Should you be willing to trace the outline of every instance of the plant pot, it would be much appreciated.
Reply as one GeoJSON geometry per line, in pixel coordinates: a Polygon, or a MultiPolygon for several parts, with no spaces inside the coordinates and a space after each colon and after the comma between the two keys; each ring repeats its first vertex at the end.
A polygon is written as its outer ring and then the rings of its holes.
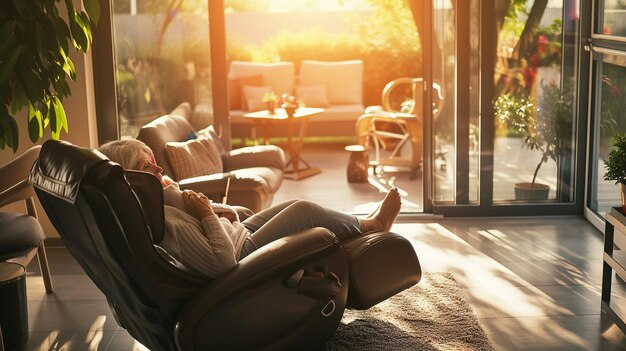
{"type": "Polygon", "coordinates": [[[276,102],[274,101],[267,101],[266,103],[268,112],[271,114],[274,114],[275,112],[276,102]]]}
{"type": "Polygon", "coordinates": [[[289,117],[293,117],[293,116],[296,111],[297,107],[284,107],[284,109],[289,117]]]}
{"type": "Polygon", "coordinates": [[[515,189],[515,200],[547,200],[549,195],[550,188],[548,185],[537,183],[531,183],[526,182],[522,183],[516,183],[514,187],[515,189]]]}

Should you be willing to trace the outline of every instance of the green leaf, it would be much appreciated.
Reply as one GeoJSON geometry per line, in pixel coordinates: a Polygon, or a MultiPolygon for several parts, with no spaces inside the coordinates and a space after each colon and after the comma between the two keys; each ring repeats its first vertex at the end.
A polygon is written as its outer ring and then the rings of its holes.
{"type": "Polygon", "coordinates": [[[76,47],[85,52],[88,48],[88,41],[84,31],[84,27],[81,26],[80,19],[76,10],[70,16],[69,23],[70,21],[70,28],[73,39],[76,47]]]}
{"type": "Polygon", "coordinates": [[[54,23],[56,30],[56,34],[58,43],[65,53],[69,52],[69,45],[68,40],[70,37],[70,30],[67,25],[67,23],[60,18],[54,19],[54,23]]]}
{"type": "Polygon", "coordinates": [[[23,82],[26,94],[29,99],[29,101],[36,100],[43,89],[41,84],[41,80],[35,75],[31,74],[20,74],[19,76],[23,82]]]}
{"type": "Polygon", "coordinates": [[[12,82],[11,90],[12,88],[11,94],[12,98],[10,106],[11,108],[11,113],[14,114],[18,112],[23,108],[28,105],[29,101],[25,93],[25,91],[21,82],[18,78],[12,82]]]}
{"type": "Polygon", "coordinates": [[[14,118],[8,114],[5,108],[0,108],[0,128],[2,128],[4,136],[4,140],[7,146],[12,147],[13,152],[17,151],[19,145],[18,134],[18,129],[17,124],[14,118]]]}
{"type": "Polygon", "coordinates": [[[60,100],[55,96],[54,98],[53,96],[53,105],[54,103],[55,114],[57,118],[57,127],[60,133],[61,127],[67,134],[68,130],[68,126],[66,114],[63,106],[60,100]]]}
{"type": "Polygon", "coordinates": [[[21,51],[20,47],[15,47],[10,53],[6,61],[0,61],[0,84],[7,80],[14,68],[21,51]]]}
{"type": "Polygon", "coordinates": [[[78,12],[78,20],[86,36],[87,40],[87,48],[84,50],[85,52],[89,50],[89,46],[92,41],[92,33],[90,21],[86,13],[82,12],[78,12]]]}
{"type": "Polygon", "coordinates": [[[26,6],[27,2],[26,2],[22,0],[14,0],[13,2],[16,10],[20,15],[24,15],[24,13],[26,6]]]}
{"type": "Polygon", "coordinates": [[[28,125],[29,129],[29,135],[32,142],[34,143],[38,140],[43,137],[43,117],[41,111],[36,110],[32,104],[29,107],[29,121],[28,125]]]}
{"type": "Polygon", "coordinates": [[[9,52],[10,49],[16,47],[16,38],[15,34],[16,22],[14,21],[9,21],[0,26],[0,38],[3,38],[0,44],[0,57],[4,57],[5,53],[9,52]]]}
{"type": "Polygon", "coordinates": [[[98,0],[83,0],[83,4],[89,17],[94,25],[97,25],[99,21],[100,15],[100,5],[98,0]]]}
{"type": "Polygon", "coordinates": [[[47,119],[49,123],[51,132],[54,133],[58,133],[57,123],[56,110],[54,107],[52,100],[49,105],[50,106],[49,111],[49,115],[47,119]]]}

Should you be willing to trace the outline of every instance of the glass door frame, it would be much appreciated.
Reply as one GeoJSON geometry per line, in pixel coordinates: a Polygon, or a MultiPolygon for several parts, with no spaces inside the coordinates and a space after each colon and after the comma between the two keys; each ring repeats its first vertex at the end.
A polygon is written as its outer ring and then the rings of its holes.
{"type": "MultiPolygon", "coordinates": [[[[581,215],[584,208],[586,151],[588,98],[587,100],[588,73],[589,62],[588,55],[582,55],[583,40],[590,25],[587,14],[585,1],[581,2],[580,32],[575,43],[579,50],[575,52],[578,62],[578,81],[576,115],[576,137],[574,163],[574,201],[570,203],[520,203],[501,201],[493,202],[494,145],[495,135],[493,101],[495,89],[494,81],[495,49],[498,34],[494,21],[486,20],[495,18],[495,4],[498,0],[478,1],[480,17],[480,75],[479,82],[480,95],[479,107],[480,132],[479,141],[480,152],[479,163],[479,204],[469,204],[466,197],[468,191],[466,179],[469,169],[469,130],[464,127],[469,125],[469,80],[465,72],[469,66],[470,15],[469,1],[456,2],[455,16],[456,36],[456,100],[456,157],[449,159],[457,163],[457,180],[455,188],[455,204],[435,204],[432,200],[433,184],[432,163],[434,159],[434,149],[430,148],[425,159],[430,160],[430,166],[423,171],[428,172],[428,189],[424,191],[430,195],[425,198],[425,209],[432,208],[433,213],[453,217],[480,216],[523,216],[546,215],[581,215]],[[465,189],[459,188],[461,184],[465,189]]],[[[425,142],[432,146],[432,138],[427,138],[433,132],[425,127],[425,142]]],[[[423,101],[432,94],[427,88],[423,101]]],[[[433,13],[432,6],[427,13],[433,13]]]]}
{"type": "Polygon", "coordinates": [[[600,107],[595,102],[600,96],[595,83],[596,77],[600,74],[601,70],[599,62],[603,60],[603,54],[610,54],[620,56],[626,56],[626,37],[622,37],[604,34],[598,34],[603,32],[601,27],[603,24],[602,16],[604,15],[605,4],[605,0],[593,0],[588,5],[588,11],[590,14],[590,22],[589,31],[584,49],[590,61],[588,78],[589,104],[589,115],[588,124],[589,132],[587,137],[588,143],[588,160],[586,167],[588,174],[586,190],[585,207],[585,217],[600,230],[604,231],[604,219],[601,214],[592,209],[592,196],[594,196],[594,187],[596,184],[596,172],[595,165],[597,161],[595,157],[597,155],[596,144],[596,138],[599,133],[595,128],[600,117],[600,107]]]}

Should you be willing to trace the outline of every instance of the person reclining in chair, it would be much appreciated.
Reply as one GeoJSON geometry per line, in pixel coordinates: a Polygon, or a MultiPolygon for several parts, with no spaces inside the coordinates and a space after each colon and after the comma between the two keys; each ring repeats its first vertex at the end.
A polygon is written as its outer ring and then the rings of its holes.
{"type": "Polygon", "coordinates": [[[401,201],[397,188],[391,188],[379,207],[365,218],[358,218],[352,215],[326,208],[312,202],[298,199],[287,201],[271,207],[240,221],[235,210],[231,206],[211,202],[205,195],[191,190],[181,191],[178,184],[162,173],[163,169],[157,165],[152,150],[140,140],[131,139],[108,142],[97,149],[112,161],[121,165],[124,169],[141,171],[150,173],[157,177],[163,186],[165,211],[165,228],[164,239],[158,245],[193,272],[204,277],[215,278],[233,268],[238,261],[257,249],[270,242],[312,227],[323,227],[333,232],[340,241],[368,233],[380,231],[388,231],[400,211],[401,201]]]}

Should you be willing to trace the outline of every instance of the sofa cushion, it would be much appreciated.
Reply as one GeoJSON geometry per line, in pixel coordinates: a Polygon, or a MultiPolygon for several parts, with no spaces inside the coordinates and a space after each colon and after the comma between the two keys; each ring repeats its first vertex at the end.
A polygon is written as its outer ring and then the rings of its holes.
{"type": "Polygon", "coordinates": [[[199,138],[181,142],[170,142],[166,143],[166,154],[171,167],[177,180],[185,179],[194,177],[222,172],[223,168],[221,157],[212,140],[208,138],[199,138]]]}
{"type": "Polygon", "coordinates": [[[244,98],[242,102],[242,110],[253,111],[258,111],[266,109],[266,103],[262,101],[265,94],[271,91],[271,87],[267,86],[254,86],[244,85],[242,90],[244,98]]]}
{"type": "Polygon", "coordinates": [[[314,107],[319,107],[323,108],[329,106],[329,101],[327,95],[327,89],[325,84],[315,84],[313,85],[297,85],[295,89],[295,94],[298,100],[302,102],[305,106],[314,107]]]}
{"type": "Polygon", "coordinates": [[[222,157],[225,155],[226,151],[217,134],[213,125],[211,125],[207,127],[198,131],[196,134],[198,137],[207,138],[208,138],[214,141],[214,145],[219,153],[222,157]]]}
{"type": "Polygon", "coordinates": [[[233,61],[230,65],[229,77],[235,79],[241,77],[260,75],[263,77],[262,85],[269,86],[278,95],[285,93],[293,94],[295,80],[295,68],[292,62],[262,63],[238,61],[233,61]]]}
{"type": "Polygon", "coordinates": [[[301,62],[300,75],[300,84],[304,85],[325,84],[327,89],[327,96],[331,105],[352,104],[362,104],[363,74],[363,62],[359,60],[341,61],[328,62],[320,61],[305,60],[301,62]]]}
{"type": "Polygon", "coordinates": [[[230,109],[233,110],[238,110],[242,109],[242,102],[243,98],[242,89],[243,86],[259,86],[263,85],[263,76],[259,75],[254,75],[250,76],[246,76],[235,78],[229,77],[228,82],[228,94],[230,109]]]}

